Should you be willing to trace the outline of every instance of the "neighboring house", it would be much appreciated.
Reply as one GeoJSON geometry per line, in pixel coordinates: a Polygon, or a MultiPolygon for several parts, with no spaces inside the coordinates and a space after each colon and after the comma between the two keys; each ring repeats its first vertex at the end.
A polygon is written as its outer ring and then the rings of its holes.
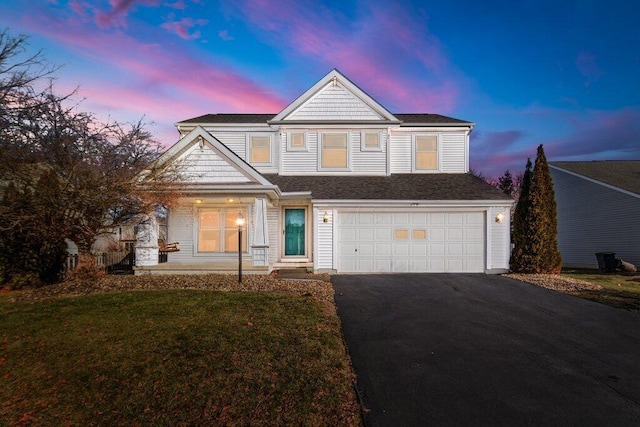
{"type": "Polygon", "coordinates": [[[243,260],[255,271],[302,267],[319,272],[502,272],[508,269],[510,250],[510,211],[512,200],[469,172],[469,136],[474,123],[433,114],[392,114],[338,71],[333,70],[278,114],[210,114],[176,123],[181,139],[158,159],[158,164],[182,162],[185,196],[168,211],[168,241],[179,242],[180,251],[171,253],[166,264],[138,268],[137,273],[233,271],[238,261],[238,214],[247,219],[242,241],[243,260]]]}
{"type": "Polygon", "coordinates": [[[578,266],[593,267],[598,265],[595,253],[608,252],[615,252],[617,257],[636,265],[640,265],[640,161],[636,160],[621,161],[550,162],[550,170],[553,181],[558,213],[558,244],[565,266],[578,266]]]}

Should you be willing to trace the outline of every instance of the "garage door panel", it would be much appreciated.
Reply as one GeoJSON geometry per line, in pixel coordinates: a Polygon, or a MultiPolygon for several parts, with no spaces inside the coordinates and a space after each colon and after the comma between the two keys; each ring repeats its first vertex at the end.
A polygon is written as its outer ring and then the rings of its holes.
{"type": "Polygon", "coordinates": [[[338,213],[338,271],[345,272],[484,272],[485,250],[485,214],[481,212],[356,212],[338,213]]]}
{"type": "Polygon", "coordinates": [[[413,256],[427,257],[427,250],[428,249],[426,244],[420,244],[422,245],[413,244],[415,245],[411,245],[411,251],[410,255],[413,256]]]}
{"type": "Polygon", "coordinates": [[[443,243],[436,243],[432,244],[429,244],[429,255],[432,256],[441,256],[445,255],[446,250],[445,249],[445,244],[443,243]]]}
{"type": "Polygon", "coordinates": [[[371,243],[360,243],[358,246],[358,255],[362,257],[364,257],[371,256],[371,257],[375,256],[375,244],[371,243]]]}
{"type": "Polygon", "coordinates": [[[409,255],[409,244],[407,243],[393,243],[392,246],[392,255],[395,256],[405,256],[409,255]]]}
{"type": "Polygon", "coordinates": [[[447,231],[447,240],[452,241],[452,240],[461,241],[463,240],[464,232],[465,231],[461,228],[449,228],[447,231]]]}
{"type": "Polygon", "coordinates": [[[391,229],[389,228],[377,228],[375,231],[375,240],[378,241],[383,241],[387,242],[391,241],[392,237],[393,234],[391,229]]]}
{"type": "Polygon", "coordinates": [[[449,243],[447,246],[446,255],[451,256],[460,256],[460,257],[464,254],[463,247],[464,249],[464,244],[460,243],[449,243]]]}
{"type": "Polygon", "coordinates": [[[445,239],[445,229],[441,228],[430,228],[428,231],[428,237],[430,241],[444,241],[445,239]]]}
{"type": "Polygon", "coordinates": [[[373,228],[359,228],[356,233],[358,241],[374,241],[375,239],[375,229],[373,228]]]}

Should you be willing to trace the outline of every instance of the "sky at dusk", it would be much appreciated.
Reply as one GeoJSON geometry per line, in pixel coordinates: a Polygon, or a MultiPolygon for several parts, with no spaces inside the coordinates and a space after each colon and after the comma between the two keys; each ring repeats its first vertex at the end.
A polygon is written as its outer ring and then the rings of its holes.
{"type": "Polygon", "coordinates": [[[79,87],[80,109],[94,113],[103,120],[137,121],[144,115],[156,137],[168,147],[177,140],[176,122],[208,113],[277,113],[335,67],[392,113],[437,113],[477,123],[471,135],[470,166],[488,177],[500,175],[506,169],[521,173],[528,157],[534,158],[537,144],[544,144],[548,160],[640,159],[640,2],[634,1],[567,0],[537,1],[386,1],[162,0],[3,0],[0,4],[0,26],[15,34],[28,34],[31,49],[40,50],[52,63],[63,66],[56,72],[56,90],[62,94],[79,87]]]}

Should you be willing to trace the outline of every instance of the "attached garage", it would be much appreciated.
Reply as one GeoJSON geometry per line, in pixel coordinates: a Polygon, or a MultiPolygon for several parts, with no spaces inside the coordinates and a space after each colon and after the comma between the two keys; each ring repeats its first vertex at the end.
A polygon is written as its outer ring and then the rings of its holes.
{"type": "Polygon", "coordinates": [[[485,272],[485,211],[438,212],[430,211],[417,212],[412,210],[404,212],[363,211],[351,212],[339,211],[337,217],[337,260],[338,272],[344,273],[385,272],[485,272]]]}

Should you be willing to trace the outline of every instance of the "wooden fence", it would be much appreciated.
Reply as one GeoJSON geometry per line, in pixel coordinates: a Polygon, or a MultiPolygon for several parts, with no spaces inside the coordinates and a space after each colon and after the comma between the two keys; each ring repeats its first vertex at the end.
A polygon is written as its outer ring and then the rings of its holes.
{"type": "MultiPolygon", "coordinates": [[[[132,272],[135,265],[135,252],[123,250],[121,251],[117,251],[105,252],[94,255],[95,259],[95,264],[99,269],[103,269],[108,273],[114,273],[128,271],[132,272]]],[[[66,261],[65,268],[68,270],[72,270],[78,267],[78,254],[69,254],[66,261]]],[[[167,252],[161,251],[158,258],[158,263],[166,263],[168,258],[167,252]]]]}

